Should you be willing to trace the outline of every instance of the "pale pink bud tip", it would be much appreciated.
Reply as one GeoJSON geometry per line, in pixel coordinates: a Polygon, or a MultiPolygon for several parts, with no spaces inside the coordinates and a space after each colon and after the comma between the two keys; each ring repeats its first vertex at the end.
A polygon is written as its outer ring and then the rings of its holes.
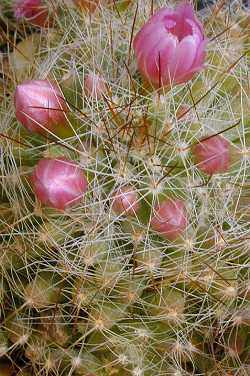
{"type": "Polygon", "coordinates": [[[48,11],[47,7],[43,4],[42,0],[16,0],[15,7],[15,15],[17,19],[25,18],[31,22],[33,24],[38,26],[43,27],[49,26],[49,18],[48,11]]]}
{"type": "Polygon", "coordinates": [[[174,240],[178,238],[182,234],[186,228],[188,224],[187,212],[184,203],[180,200],[168,199],[160,204],[160,205],[156,207],[154,215],[151,221],[151,225],[152,229],[159,233],[162,236],[170,240],[174,240]]]}
{"type": "Polygon", "coordinates": [[[89,73],[86,77],[84,82],[84,86],[85,94],[89,97],[91,97],[97,99],[101,99],[103,95],[105,95],[107,91],[106,83],[103,77],[93,73],[89,73]]]}
{"type": "Polygon", "coordinates": [[[211,175],[228,171],[231,161],[230,144],[228,140],[219,135],[202,140],[196,144],[192,148],[192,154],[196,165],[204,174],[211,175]]]}
{"type": "Polygon", "coordinates": [[[145,79],[155,87],[168,86],[174,83],[182,83],[191,79],[195,73],[199,71],[204,67],[205,49],[207,41],[204,35],[204,30],[202,25],[195,16],[194,10],[191,4],[185,2],[177,6],[175,10],[165,7],[159,10],[156,14],[151,17],[137,34],[133,44],[137,61],[138,69],[145,79]]]}
{"type": "Polygon", "coordinates": [[[80,202],[84,194],[88,188],[88,182],[81,169],[77,164],[64,158],[59,158],[57,159],[42,159],[37,165],[33,173],[32,177],[33,189],[35,194],[42,204],[54,208],[63,210],[80,202]]]}
{"type": "Polygon", "coordinates": [[[124,188],[119,189],[113,194],[112,208],[116,213],[120,214],[124,213],[128,215],[135,215],[139,208],[138,195],[136,191],[131,187],[126,187],[124,188]]]}
{"type": "Polygon", "coordinates": [[[14,102],[15,100],[16,118],[24,127],[33,132],[45,134],[46,130],[53,131],[58,127],[63,127],[66,125],[67,121],[65,114],[67,111],[67,105],[56,83],[45,80],[32,80],[26,81],[16,87],[14,102]]]}

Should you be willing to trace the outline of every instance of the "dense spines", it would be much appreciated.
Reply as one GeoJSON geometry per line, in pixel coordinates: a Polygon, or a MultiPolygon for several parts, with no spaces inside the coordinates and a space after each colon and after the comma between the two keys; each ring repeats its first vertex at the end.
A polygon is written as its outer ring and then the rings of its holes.
{"type": "MultiPolygon", "coordinates": [[[[2,93],[1,176],[0,228],[2,235],[0,249],[0,315],[1,319],[0,346],[1,366],[9,376],[13,371],[20,376],[34,376],[51,373],[62,375],[101,376],[204,375],[208,376],[247,374],[249,370],[249,244],[249,85],[248,79],[249,61],[249,34],[246,24],[246,10],[239,10],[240,0],[229,14],[229,7],[205,9],[202,14],[208,38],[207,68],[186,85],[177,86],[168,91],[150,92],[138,75],[129,42],[154,9],[164,3],[139,1],[137,10],[136,2],[122,1],[117,4],[101,4],[94,14],[89,15],[70,5],[58,1],[54,13],[55,29],[41,31],[19,24],[17,31],[19,45],[9,31],[9,56],[4,55],[3,70],[5,85],[2,93]],[[72,135],[46,139],[27,132],[15,120],[11,96],[22,79],[48,79],[58,82],[66,98],[72,135]],[[90,187],[86,198],[79,205],[63,213],[41,206],[32,193],[29,177],[40,158],[58,158],[62,153],[68,159],[77,161],[86,173],[90,187]],[[220,132],[237,151],[230,170],[208,178],[194,163],[191,150],[198,141],[220,132]],[[150,226],[155,206],[169,198],[185,201],[189,216],[188,228],[179,239],[172,241],[160,237],[150,226]],[[140,209],[132,219],[122,213],[115,213],[111,207],[114,191],[130,185],[137,192],[140,209]],[[84,94],[84,80],[91,71],[100,74],[108,84],[104,98],[87,98],[84,94]],[[29,65],[24,64],[26,33],[32,33],[27,42],[36,41],[36,52],[31,52],[29,65]],[[13,41],[16,47],[21,54],[11,52],[13,41]]],[[[9,15],[9,0],[6,4],[6,15],[9,15]]],[[[12,18],[11,30],[17,26],[12,18]]]]}

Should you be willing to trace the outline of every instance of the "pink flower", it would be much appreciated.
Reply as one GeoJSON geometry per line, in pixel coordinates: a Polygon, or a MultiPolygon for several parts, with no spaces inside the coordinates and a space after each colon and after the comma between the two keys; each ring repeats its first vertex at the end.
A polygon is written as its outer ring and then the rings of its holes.
{"type": "Polygon", "coordinates": [[[42,0],[16,0],[15,7],[15,15],[17,19],[25,18],[30,22],[35,25],[42,27],[46,27],[49,26],[49,20],[48,9],[45,5],[44,7],[42,0]]]}
{"type": "Polygon", "coordinates": [[[231,161],[231,149],[229,141],[225,139],[222,136],[218,135],[202,140],[196,144],[192,148],[192,154],[196,165],[204,174],[211,175],[228,171],[231,161]]]}
{"type": "Polygon", "coordinates": [[[137,34],[133,42],[138,67],[140,72],[147,81],[157,88],[163,86],[167,86],[174,83],[182,83],[191,79],[195,73],[204,68],[205,48],[207,41],[204,35],[203,27],[196,17],[192,5],[185,2],[178,6],[175,10],[165,7],[161,9],[154,15],[147,22],[137,34]]]}
{"type": "Polygon", "coordinates": [[[84,87],[85,93],[88,97],[92,97],[96,99],[101,99],[103,95],[107,92],[106,83],[103,77],[93,73],[89,73],[86,77],[84,83],[84,87]]]}
{"type": "Polygon", "coordinates": [[[46,134],[46,130],[54,131],[58,127],[66,127],[67,121],[65,114],[67,107],[66,103],[56,83],[53,83],[47,80],[32,80],[30,81],[25,81],[21,84],[17,86],[14,99],[15,103],[16,115],[17,120],[30,131],[38,133],[46,134]]]}
{"type": "Polygon", "coordinates": [[[155,210],[155,213],[151,221],[151,225],[152,229],[159,233],[162,236],[170,240],[174,240],[180,236],[183,233],[187,226],[188,222],[187,216],[187,212],[184,204],[181,200],[173,199],[167,199],[160,204],[155,210]]]}
{"type": "Polygon", "coordinates": [[[32,181],[34,193],[41,202],[42,203],[47,206],[63,210],[80,202],[84,193],[88,190],[88,184],[87,180],[79,166],[75,163],[64,158],[59,158],[57,159],[46,159],[40,160],[35,169],[32,176],[32,181]]]}
{"type": "Polygon", "coordinates": [[[137,192],[131,187],[124,187],[126,188],[121,188],[116,191],[113,196],[112,208],[115,212],[119,214],[124,213],[128,215],[135,215],[135,214],[138,210],[139,209],[138,196],[137,192]]]}

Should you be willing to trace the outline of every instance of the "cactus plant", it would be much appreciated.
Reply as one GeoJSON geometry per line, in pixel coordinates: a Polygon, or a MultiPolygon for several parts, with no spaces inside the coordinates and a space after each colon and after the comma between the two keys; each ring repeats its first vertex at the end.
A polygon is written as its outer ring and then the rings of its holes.
{"type": "Polygon", "coordinates": [[[0,210],[0,374],[26,376],[55,375],[86,376],[177,376],[186,375],[209,376],[250,375],[250,274],[249,270],[250,228],[250,193],[249,164],[250,158],[249,71],[250,25],[247,1],[187,1],[75,0],[35,1],[36,9],[29,9],[30,1],[3,0],[0,5],[1,26],[0,137],[1,197],[0,210]],[[20,15],[15,8],[16,3],[26,12],[20,15]]]}

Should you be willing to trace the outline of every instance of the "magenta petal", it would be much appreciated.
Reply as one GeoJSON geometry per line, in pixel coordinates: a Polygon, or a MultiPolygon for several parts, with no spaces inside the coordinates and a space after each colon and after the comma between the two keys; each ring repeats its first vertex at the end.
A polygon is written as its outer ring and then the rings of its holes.
{"type": "Polygon", "coordinates": [[[189,20],[196,20],[194,13],[194,10],[191,4],[184,2],[177,6],[175,10],[177,17],[177,23],[175,32],[178,36],[180,40],[184,38],[185,36],[193,34],[189,27],[187,29],[186,21],[189,20]]]}
{"type": "Polygon", "coordinates": [[[152,54],[152,49],[156,49],[159,51],[164,48],[164,47],[168,40],[168,36],[166,31],[164,29],[155,27],[151,32],[151,33],[147,39],[147,41],[148,43],[144,46],[144,50],[143,50],[145,58],[150,58],[150,54],[152,54]]]}
{"type": "Polygon", "coordinates": [[[229,141],[225,139],[222,136],[218,135],[216,136],[202,140],[197,144],[192,147],[192,153],[196,164],[199,169],[203,172],[208,175],[213,175],[213,174],[226,172],[229,168],[231,160],[230,149],[230,145],[229,141]]]}
{"type": "Polygon", "coordinates": [[[151,40],[153,44],[158,42],[157,41],[160,37],[161,32],[166,32],[166,27],[165,29],[164,21],[165,17],[173,16],[177,13],[173,10],[165,7],[160,10],[147,21],[136,35],[133,42],[133,46],[135,50],[136,55],[143,45],[143,49],[151,46],[151,41],[150,43],[149,39],[151,36],[153,38],[151,40]],[[145,43],[145,40],[147,40],[147,43],[145,43]]]}
{"type": "Polygon", "coordinates": [[[45,183],[48,183],[48,187],[49,187],[54,184],[54,180],[58,180],[60,178],[62,179],[65,175],[66,174],[67,176],[67,166],[66,161],[62,158],[57,159],[53,160],[41,160],[37,168],[37,173],[45,183]]]}
{"type": "Polygon", "coordinates": [[[16,0],[14,7],[14,9],[15,15],[18,20],[22,18],[24,18],[34,25],[42,27],[45,27],[50,26],[51,22],[49,18],[49,14],[47,6],[46,6],[42,0],[16,0]]]}
{"type": "Polygon", "coordinates": [[[195,71],[201,70],[204,66],[204,61],[206,52],[205,49],[208,42],[208,40],[206,39],[200,43],[198,47],[195,59],[193,63],[193,69],[197,70],[195,71]]]}
{"type": "Polygon", "coordinates": [[[204,35],[204,31],[202,23],[198,20],[195,14],[193,6],[189,3],[185,2],[181,4],[176,8],[176,12],[181,16],[179,17],[183,20],[192,20],[195,24],[197,28],[198,28],[201,35],[204,35]]]}
{"type": "MultiPolygon", "coordinates": [[[[163,85],[169,84],[171,78],[169,74],[169,64],[172,59],[173,55],[174,57],[178,48],[178,41],[176,37],[172,36],[168,37],[167,41],[165,43],[164,47],[160,52],[160,59],[161,79],[163,85]]],[[[158,55],[157,70],[157,84],[159,84],[159,57],[158,55]]]]}
{"type": "Polygon", "coordinates": [[[45,205],[62,210],[79,202],[86,191],[88,187],[88,183],[84,175],[79,166],[77,166],[74,162],[61,158],[56,159],[45,159],[40,161],[36,167],[32,177],[32,180],[34,192],[39,200],[45,205]]]}
{"type": "Polygon", "coordinates": [[[29,81],[25,81],[17,86],[15,93],[15,102],[16,116],[23,126],[32,131],[38,133],[46,133],[46,130],[53,130],[60,126],[65,128],[67,121],[65,114],[67,110],[66,103],[60,92],[59,88],[56,83],[53,83],[47,80],[31,80],[29,81]]]}
{"type": "Polygon", "coordinates": [[[173,36],[166,38],[165,34],[158,42],[152,50],[148,49],[147,54],[149,55],[145,55],[143,62],[145,62],[144,69],[145,75],[149,78],[157,85],[159,84],[159,66],[161,70],[161,79],[163,79],[163,70],[164,66],[168,64],[171,56],[175,54],[175,50],[178,42],[176,37],[173,36]]]}
{"type": "Polygon", "coordinates": [[[142,29],[138,32],[134,39],[133,45],[135,50],[136,55],[139,51],[140,51],[144,53],[145,49],[145,48],[150,47],[152,43],[154,44],[158,42],[159,37],[159,33],[160,33],[164,32],[163,28],[158,24],[153,23],[149,23],[145,25],[144,25],[142,29]],[[144,44],[142,49],[141,47],[145,40],[147,40],[147,44],[144,44]]]}
{"type": "Polygon", "coordinates": [[[42,5],[41,0],[16,0],[15,7],[15,15],[17,19],[24,17],[30,18],[37,14],[38,11],[42,12],[41,11],[41,7],[42,5]]]}
{"type": "Polygon", "coordinates": [[[112,209],[118,214],[135,215],[137,211],[138,211],[140,206],[138,200],[138,195],[136,191],[131,187],[123,187],[115,192],[113,195],[112,209]]]}
{"type": "Polygon", "coordinates": [[[167,16],[168,17],[176,16],[176,11],[167,7],[164,7],[161,9],[151,17],[145,25],[152,24],[158,25],[160,24],[164,24],[164,20],[167,16]]]}
{"type": "Polygon", "coordinates": [[[194,12],[194,10],[193,6],[189,3],[185,1],[183,3],[179,4],[176,8],[176,13],[179,14],[182,19],[188,18],[191,19],[196,19],[194,12]]]}
{"type": "Polygon", "coordinates": [[[153,230],[157,232],[162,236],[170,240],[174,240],[182,235],[188,224],[188,220],[187,213],[184,202],[180,200],[169,199],[162,202],[155,210],[154,216],[152,218],[151,222],[151,226],[153,230]]]}
{"type": "Polygon", "coordinates": [[[199,43],[203,41],[204,39],[204,37],[203,33],[200,29],[199,24],[195,21],[190,19],[186,19],[184,25],[184,33],[183,37],[190,35],[191,35],[195,38],[198,38],[198,41],[199,43]],[[191,33],[190,31],[191,29],[191,33]]]}
{"type": "Polygon", "coordinates": [[[38,179],[36,175],[35,174],[32,178],[33,187],[37,197],[43,204],[48,204],[49,202],[49,200],[47,190],[43,183],[38,179]]]}
{"type": "Polygon", "coordinates": [[[134,40],[134,48],[139,71],[147,80],[154,87],[169,85],[170,82],[175,83],[181,83],[191,79],[194,73],[202,68],[205,56],[204,31],[202,26],[196,17],[192,6],[185,1],[173,11],[166,8],[162,9],[152,17],[148,21],[137,34],[134,40]]]}
{"type": "Polygon", "coordinates": [[[73,189],[77,187],[70,187],[68,183],[72,184],[72,182],[70,178],[68,182],[67,182],[63,180],[58,182],[61,186],[62,187],[60,190],[60,186],[51,185],[50,187],[49,194],[49,198],[50,204],[54,207],[58,209],[63,209],[67,207],[75,204],[81,200],[81,196],[84,194],[80,192],[78,192],[78,189],[73,189]]]}
{"type": "Polygon", "coordinates": [[[146,63],[151,60],[155,60],[155,53],[152,51],[157,49],[160,50],[165,44],[167,40],[166,36],[166,32],[162,29],[156,28],[155,27],[151,29],[149,35],[147,39],[147,43],[144,47],[143,49],[139,49],[139,54],[138,52],[137,58],[140,65],[141,60],[142,62],[142,68],[145,63],[146,63]]]}
{"type": "Polygon", "coordinates": [[[187,36],[189,37],[184,38],[178,46],[176,50],[176,53],[171,60],[171,62],[169,65],[169,69],[170,75],[173,81],[180,76],[181,76],[185,75],[192,66],[196,55],[197,47],[197,43],[195,39],[191,36],[187,36]]]}

